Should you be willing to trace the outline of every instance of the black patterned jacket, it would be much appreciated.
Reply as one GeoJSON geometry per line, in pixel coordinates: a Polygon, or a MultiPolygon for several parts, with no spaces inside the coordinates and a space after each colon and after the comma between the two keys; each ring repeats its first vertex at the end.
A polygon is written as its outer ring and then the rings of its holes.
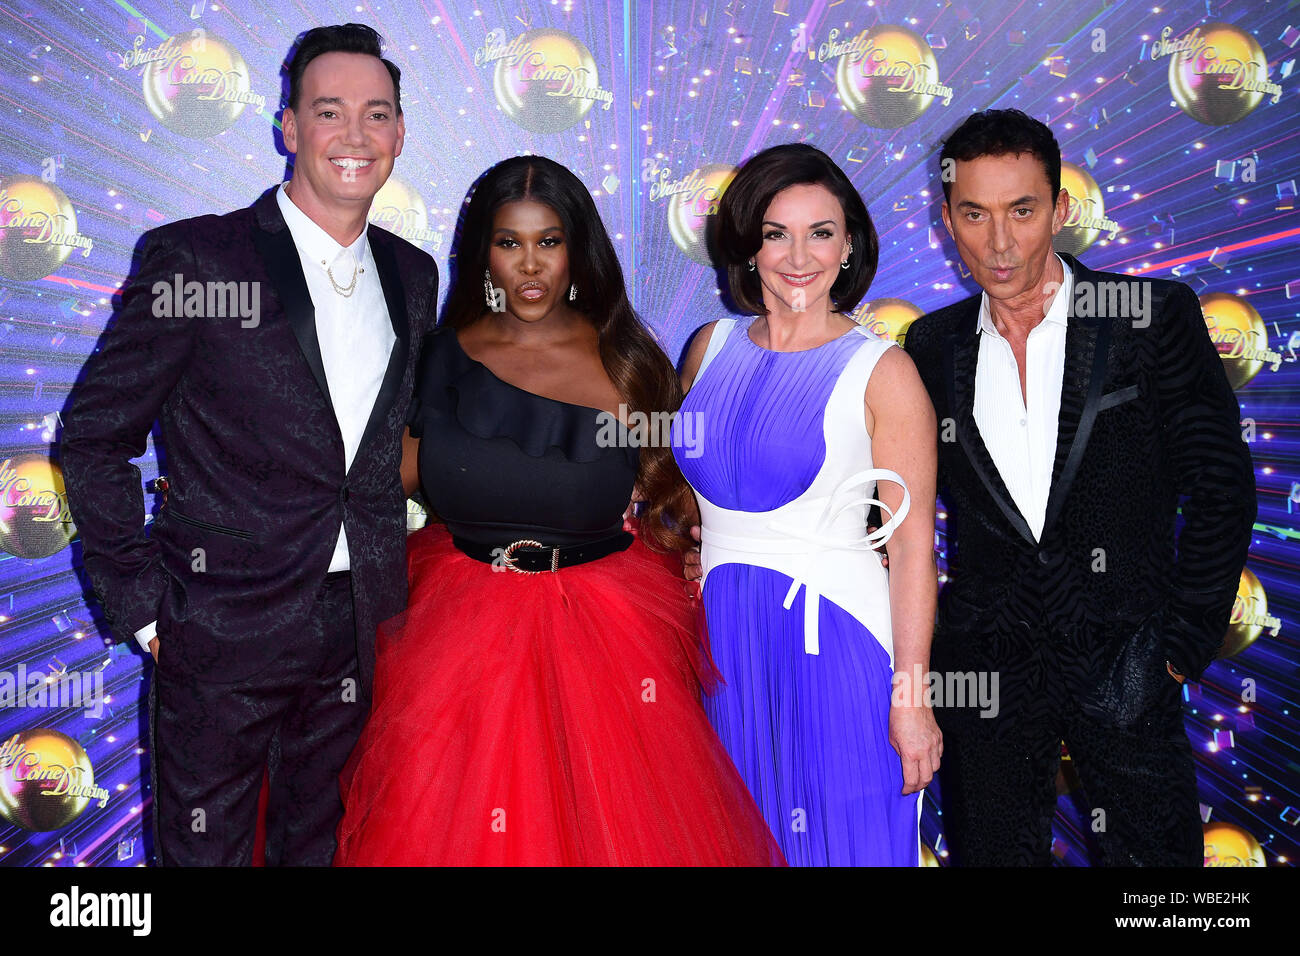
{"type": "Polygon", "coordinates": [[[399,471],[402,435],[413,392],[413,375],[423,336],[435,324],[438,273],[431,256],[373,224],[367,233],[397,339],[358,451],[346,474],[343,443],[327,385],[315,328],[314,311],[296,248],[271,188],[245,210],[169,223],[145,235],[140,262],[66,412],[60,453],[71,509],[83,543],[85,566],[118,641],[157,619],[162,664],[229,683],[262,672],[303,634],[343,521],[348,539],[362,682],[367,689],[372,675],[376,625],[406,607],[405,502],[399,471]],[[260,307],[256,325],[238,315],[170,316],[156,306],[155,283],[171,286],[179,274],[184,281],[256,283],[260,307]],[[157,419],[170,487],[167,505],[146,535],[140,472],[129,460],[141,454],[157,419]]]}
{"type": "Polygon", "coordinates": [[[1140,707],[1158,679],[1169,680],[1164,663],[1195,680],[1214,658],[1223,640],[1256,513],[1254,474],[1236,400],[1207,331],[1196,295],[1183,283],[1090,271],[1072,257],[1063,256],[1074,277],[1074,308],[1068,321],[1058,440],[1044,530],[1038,542],[1019,513],[981,438],[973,413],[980,299],[978,295],[920,318],[907,330],[906,345],[932,398],[939,422],[939,489],[947,511],[949,580],[942,593],[932,658],[936,670],[1000,670],[1003,698],[1015,710],[1033,696],[1072,693],[1089,709],[1110,712],[1140,707]],[[1175,538],[1176,516],[1181,505],[1184,526],[1175,538]],[[1150,302],[1145,317],[1136,314],[1142,301],[1150,302]]]}

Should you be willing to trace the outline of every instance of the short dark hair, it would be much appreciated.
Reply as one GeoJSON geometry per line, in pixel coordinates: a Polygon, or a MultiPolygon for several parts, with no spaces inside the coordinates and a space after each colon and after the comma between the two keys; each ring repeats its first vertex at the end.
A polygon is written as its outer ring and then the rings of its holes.
{"type": "Polygon", "coordinates": [[[724,192],[718,208],[714,249],[720,265],[725,267],[732,300],[742,311],[752,314],[766,314],[757,272],[749,270],[747,261],[763,247],[763,218],[775,195],[794,185],[816,184],[826,187],[838,200],[844,212],[847,232],[853,249],[848,268],[840,271],[829,292],[835,310],[847,313],[861,301],[876,273],[878,258],[878,237],[864,201],[845,173],[824,152],[806,143],[791,143],[768,147],[745,162],[724,192]]]}
{"type": "Polygon", "coordinates": [[[333,52],[355,53],[374,56],[380,60],[388,70],[393,83],[396,113],[401,115],[400,90],[400,69],[382,55],[381,35],[365,24],[349,23],[340,25],[322,26],[306,31],[298,40],[287,68],[289,85],[287,107],[296,111],[300,99],[303,74],[311,61],[322,54],[333,52]]]}
{"type": "Polygon", "coordinates": [[[987,156],[1019,155],[1027,153],[1035,157],[1042,163],[1048,183],[1051,187],[1053,205],[1057,200],[1061,186],[1061,156],[1059,144],[1048,126],[1017,109],[990,109],[969,115],[944,141],[940,154],[941,181],[946,202],[950,197],[952,176],[944,174],[948,167],[948,161],[968,161],[987,156]]]}

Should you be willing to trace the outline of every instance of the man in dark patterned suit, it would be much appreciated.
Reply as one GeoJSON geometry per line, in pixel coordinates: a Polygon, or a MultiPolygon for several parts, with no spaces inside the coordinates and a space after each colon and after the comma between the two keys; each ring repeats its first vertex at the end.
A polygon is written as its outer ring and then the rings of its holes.
{"type": "Polygon", "coordinates": [[[267,774],[266,857],[269,864],[329,865],[341,806],[337,778],[367,716],[376,625],[405,608],[405,498],[399,473],[401,443],[419,345],[436,320],[437,278],[433,258],[367,221],[369,207],[403,146],[398,67],[382,58],[378,34],[353,23],[306,32],[289,66],[289,101],[283,116],[284,144],[295,157],[292,178],[241,211],[174,222],[144,236],[140,263],[68,409],[60,452],[71,506],[83,541],[85,566],[118,640],[134,635],[157,660],[150,694],[154,823],[158,858],[165,864],[248,865],[252,859],[260,785],[267,774]],[[141,474],[129,461],[142,453],[153,421],[159,420],[169,475],[168,500],[148,537],[143,531],[141,474]]]}
{"type": "Polygon", "coordinates": [[[1046,126],[1016,110],[991,110],[970,116],[947,140],[941,153],[945,224],[983,293],[923,317],[909,327],[905,341],[938,412],[940,493],[948,512],[949,580],[941,599],[931,665],[939,673],[998,673],[1000,698],[996,714],[947,700],[936,711],[946,741],[941,781],[946,836],[956,862],[965,865],[1048,865],[1061,740],[1066,744],[1092,809],[1090,820],[1105,865],[1201,865],[1202,845],[1193,758],[1182,722],[1180,682],[1199,679],[1223,641],[1256,510],[1253,471],[1235,400],[1191,289],[1175,282],[1095,272],[1051,248],[1066,214],[1058,144],[1046,126]],[[1174,534],[1180,503],[1184,526],[1174,534]]]}

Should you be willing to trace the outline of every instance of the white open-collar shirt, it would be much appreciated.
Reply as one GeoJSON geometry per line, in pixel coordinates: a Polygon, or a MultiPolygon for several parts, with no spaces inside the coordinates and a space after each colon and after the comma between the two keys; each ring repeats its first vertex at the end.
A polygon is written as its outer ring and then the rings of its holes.
{"type": "Polygon", "coordinates": [[[1068,304],[1071,300],[1073,281],[1071,269],[1058,257],[1065,275],[1043,320],[1028,334],[1026,348],[1026,382],[1023,397],[1020,384],[1019,369],[1009,341],[999,333],[989,313],[987,292],[981,298],[978,334],[980,338],[975,380],[974,419],[986,447],[1012,499],[1038,541],[1041,537],[1055,460],[1065,357],[1068,304]]]}
{"type": "MultiPolygon", "coordinates": [[[[351,468],[383,379],[396,338],[365,228],[349,246],[342,246],[292,202],[282,184],[275,195],[297,250],[315,311],[315,324],[325,375],[345,451],[344,472],[351,468]],[[356,285],[349,297],[336,292],[334,284],[347,288],[355,274],[356,285]],[[327,268],[334,275],[332,284],[327,268]]],[[[350,564],[345,528],[341,525],[328,572],[349,570],[350,564]]]]}

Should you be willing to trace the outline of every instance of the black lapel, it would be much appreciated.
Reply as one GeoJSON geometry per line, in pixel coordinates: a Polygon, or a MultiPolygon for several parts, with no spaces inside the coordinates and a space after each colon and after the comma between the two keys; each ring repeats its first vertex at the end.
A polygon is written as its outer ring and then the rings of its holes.
{"type": "MultiPolygon", "coordinates": [[[[1106,377],[1107,357],[1111,333],[1111,317],[1107,315],[1085,318],[1076,317],[1072,300],[1068,322],[1056,451],[1051,488],[1044,523],[1044,537],[1058,517],[1082,459],[1097,413],[1102,388],[1106,377]]],[[[1096,282],[1096,274],[1084,267],[1073,257],[1062,255],[1073,274],[1073,291],[1076,302],[1081,282],[1096,282]]]]}
{"type": "Polygon", "coordinates": [[[277,186],[264,193],[254,205],[256,218],[260,228],[254,231],[254,243],[280,299],[300,348],[331,412],[333,408],[318,341],[314,309],[297,250],[276,200],[277,186]]]}
{"type": "Polygon", "coordinates": [[[958,320],[957,329],[949,336],[945,348],[945,357],[948,404],[955,421],[956,433],[969,461],[1009,524],[1031,544],[1036,543],[1030,528],[1009,494],[980,434],[973,415],[975,378],[979,347],[978,323],[981,297],[975,296],[968,314],[958,320]]]}
{"type": "Polygon", "coordinates": [[[369,229],[369,243],[382,286],[389,316],[396,337],[382,383],[369,417],[353,463],[360,459],[360,451],[381,427],[397,397],[406,366],[409,344],[409,322],[405,294],[395,256],[386,234],[372,225],[369,229]]]}

